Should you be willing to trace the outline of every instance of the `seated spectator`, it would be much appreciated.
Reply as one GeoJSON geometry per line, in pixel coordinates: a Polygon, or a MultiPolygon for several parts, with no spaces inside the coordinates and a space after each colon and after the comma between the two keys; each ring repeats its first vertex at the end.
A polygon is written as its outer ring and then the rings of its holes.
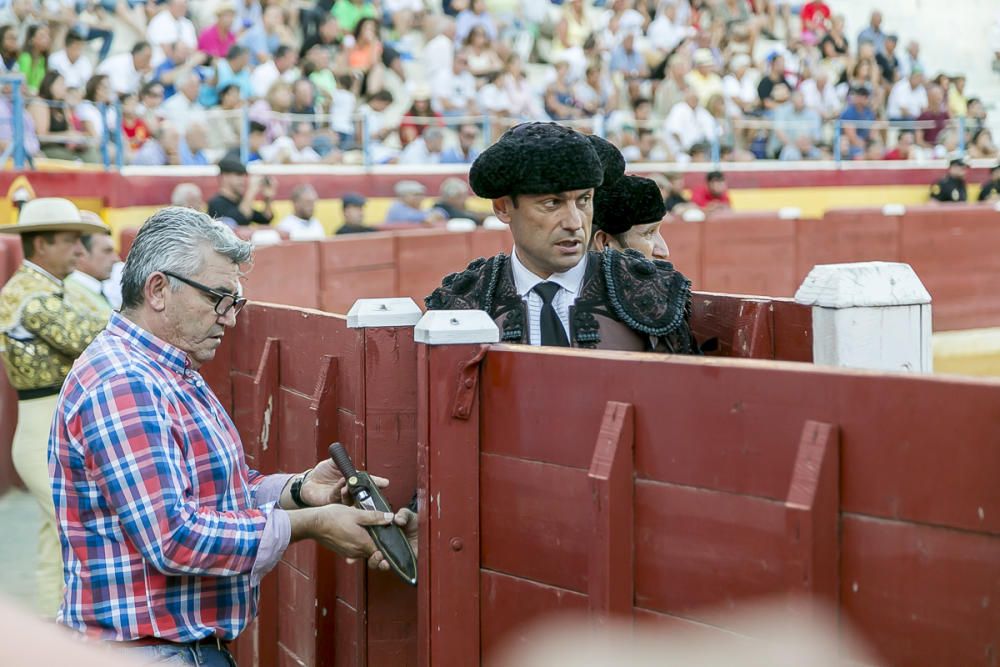
{"type": "Polygon", "coordinates": [[[692,89],[687,89],[684,101],[677,103],[670,111],[664,123],[664,130],[667,146],[676,158],[683,154],[689,154],[692,147],[696,144],[711,141],[715,127],[715,121],[709,112],[704,108],[698,105],[697,93],[692,89]]]}
{"type": "Polygon", "coordinates": [[[574,98],[583,110],[590,115],[606,116],[617,107],[618,96],[611,78],[605,74],[601,65],[595,63],[587,67],[584,79],[578,82],[573,89],[574,98]]]}
{"type": "Polygon", "coordinates": [[[370,96],[367,103],[359,106],[357,125],[355,136],[359,138],[359,144],[367,131],[367,144],[370,158],[374,164],[382,164],[394,160],[398,155],[398,151],[383,144],[386,139],[398,129],[394,126],[386,124],[383,113],[392,103],[393,99],[392,94],[388,91],[384,90],[377,92],[370,96]]]}
{"type": "MultiPolygon", "coordinates": [[[[0,153],[6,152],[13,140],[13,105],[12,96],[4,89],[0,96],[0,153]]],[[[33,113],[22,114],[23,124],[23,147],[25,155],[29,161],[40,153],[40,144],[35,125],[33,113]]]]}
{"type": "Polygon", "coordinates": [[[117,126],[117,117],[113,102],[111,87],[107,76],[98,74],[94,76],[88,81],[85,90],[84,101],[73,111],[81,124],[83,133],[90,137],[95,145],[99,145],[105,139],[107,128],[117,126]]]}
{"type": "Polygon", "coordinates": [[[915,40],[911,40],[907,45],[905,53],[900,58],[901,76],[907,76],[914,68],[918,68],[926,72],[927,70],[923,62],[920,58],[920,44],[915,40]]]}
{"type": "Polygon", "coordinates": [[[844,62],[849,54],[849,42],[845,35],[845,19],[843,15],[837,15],[832,18],[829,30],[819,43],[819,47],[823,57],[828,60],[844,62]]]}
{"type": "Polygon", "coordinates": [[[637,133],[637,142],[622,149],[622,153],[628,163],[637,162],[662,162],[671,159],[665,147],[661,145],[655,132],[647,128],[638,128],[637,133]]]}
{"type": "Polygon", "coordinates": [[[233,30],[234,21],[236,16],[235,4],[228,0],[223,0],[214,10],[216,22],[202,30],[198,38],[198,50],[203,53],[216,58],[222,58],[226,56],[230,47],[236,43],[237,35],[233,30]]]}
{"type": "MultiPolygon", "coordinates": [[[[627,79],[637,79],[648,78],[649,70],[644,57],[635,46],[635,33],[627,32],[623,37],[621,41],[612,51],[609,66],[610,72],[620,74],[627,79]]],[[[697,63],[697,52],[696,54],[696,65],[697,63]]],[[[721,81],[719,84],[721,90],[721,81]]],[[[713,76],[718,79],[717,75],[713,76]]]]}
{"type": "Polygon", "coordinates": [[[648,43],[664,58],[675,50],[684,40],[694,36],[696,30],[689,25],[683,24],[678,18],[678,3],[668,0],[661,0],[654,19],[648,26],[646,36],[648,43]]]}
{"type": "Polygon", "coordinates": [[[932,85],[927,88],[927,108],[917,116],[917,121],[932,123],[932,127],[918,128],[916,137],[918,145],[925,148],[934,147],[938,142],[938,136],[947,126],[950,119],[944,92],[940,86],[932,85]]]}
{"type": "Polygon", "coordinates": [[[323,48],[323,50],[339,49],[343,41],[343,32],[340,25],[335,18],[327,13],[323,17],[316,32],[306,37],[299,52],[299,57],[304,58],[309,51],[318,46],[323,48]]]}
{"type": "Polygon", "coordinates": [[[243,106],[238,87],[234,84],[229,84],[220,91],[220,106],[205,112],[206,118],[202,121],[209,129],[209,147],[213,150],[220,150],[225,151],[239,146],[243,128],[244,119],[241,110],[243,106]]]}
{"type": "Polygon", "coordinates": [[[263,11],[261,20],[255,23],[239,37],[238,44],[248,49],[252,63],[258,65],[265,62],[277,53],[278,48],[283,44],[288,44],[294,41],[285,24],[283,10],[279,4],[269,4],[263,11]]]}
{"type": "Polygon", "coordinates": [[[49,27],[43,23],[35,23],[29,25],[25,34],[24,42],[17,63],[18,70],[25,78],[25,84],[30,91],[37,92],[48,70],[48,60],[51,43],[51,35],[49,27]]]}
{"type": "Polygon", "coordinates": [[[783,85],[791,91],[792,87],[785,77],[785,58],[779,53],[774,53],[769,56],[768,61],[768,71],[767,76],[763,77],[759,83],[757,89],[761,110],[773,110],[777,105],[773,98],[773,91],[776,86],[783,85]]]}
{"type": "Polygon", "coordinates": [[[509,114],[512,118],[520,120],[536,120],[544,117],[544,111],[538,95],[528,81],[523,68],[523,62],[518,54],[510,54],[506,60],[504,69],[496,83],[497,87],[504,93],[509,114]]]}
{"type": "Polygon", "coordinates": [[[87,136],[76,127],[72,107],[67,103],[65,81],[57,71],[49,71],[39,85],[38,98],[29,104],[28,112],[32,117],[40,144],[40,151],[45,157],[68,160],[80,160],[91,163],[99,163],[101,159],[97,146],[87,141],[87,136]]]}
{"type": "Polygon", "coordinates": [[[806,107],[804,97],[801,92],[797,91],[791,94],[789,101],[774,110],[773,120],[774,126],[767,150],[768,157],[777,157],[788,146],[795,146],[801,153],[801,146],[807,146],[812,147],[801,155],[814,155],[808,159],[817,159],[812,150],[821,138],[821,118],[815,111],[806,107]],[[799,137],[804,135],[808,138],[809,142],[798,142],[799,137]]]}
{"type": "Polygon", "coordinates": [[[130,51],[112,56],[100,63],[96,73],[108,75],[113,92],[117,95],[128,93],[138,93],[143,77],[151,73],[151,66],[152,52],[150,44],[146,42],[137,42],[130,51]]]}
{"type": "Polygon", "coordinates": [[[340,147],[345,150],[353,147],[355,136],[354,118],[358,100],[350,89],[351,80],[349,76],[342,75],[337,78],[337,88],[333,92],[331,99],[330,122],[331,129],[338,136],[340,147]]]}
{"type": "Polygon", "coordinates": [[[879,161],[883,159],[886,152],[885,150],[885,146],[881,140],[877,135],[874,134],[867,139],[865,151],[860,159],[871,161],[879,161]]]}
{"type": "Polygon", "coordinates": [[[352,74],[361,80],[360,93],[366,93],[381,89],[384,81],[384,69],[382,61],[384,48],[379,36],[379,23],[375,18],[361,18],[355,27],[354,32],[354,42],[347,50],[347,62],[352,74]]]}
{"type": "Polygon", "coordinates": [[[898,41],[897,35],[887,35],[883,44],[883,50],[878,50],[875,57],[879,68],[883,82],[890,87],[896,82],[901,79],[900,62],[896,52],[898,41]]]}
{"type": "Polygon", "coordinates": [[[249,178],[245,167],[238,159],[234,160],[227,157],[219,162],[220,184],[218,193],[208,201],[208,215],[234,226],[244,226],[252,224],[270,225],[273,219],[272,202],[275,190],[273,179],[256,175],[249,178]],[[263,198],[264,206],[261,211],[254,206],[259,194],[263,198]]]}
{"type": "Polygon", "coordinates": [[[661,176],[657,174],[650,177],[657,184],[663,197],[665,206],[668,213],[678,214],[688,207],[689,202],[684,195],[684,178],[682,174],[678,173],[668,173],[661,176]]]}
{"type": "Polygon", "coordinates": [[[489,41],[495,41],[498,37],[497,27],[487,8],[486,0],[471,0],[467,8],[459,12],[456,18],[456,26],[455,37],[456,43],[464,43],[474,27],[482,27],[489,41]]]}
{"type": "Polygon", "coordinates": [[[289,214],[278,223],[277,228],[281,231],[288,232],[290,240],[317,240],[325,237],[326,233],[321,223],[314,215],[318,195],[314,187],[309,184],[299,184],[291,191],[290,197],[293,208],[293,212],[289,214]]]}
{"type": "Polygon", "coordinates": [[[216,106],[219,102],[218,92],[231,83],[239,87],[241,99],[247,100],[254,96],[250,74],[250,52],[239,44],[231,47],[225,58],[216,62],[215,67],[215,79],[213,85],[207,85],[202,87],[199,99],[200,103],[206,108],[216,106]]]}
{"type": "Polygon", "coordinates": [[[1000,162],[991,168],[989,180],[982,184],[977,200],[980,202],[995,202],[1000,201],[1000,162]]]}
{"type": "Polygon", "coordinates": [[[201,212],[206,212],[207,206],[203,199],[202,189],[196,183],[185,182],[177,185],[172,192],[171,199],[171,205],[185,207],[201,212]]]}
{"type": "Polygon", "coordinates": [[[714,95],[724,93],[722,80],[715,71],[715,61],[710,50],[706,49],[698,49],[694,55],[694,69],[686,75],[685,82],[695,91],[698,96],[700,106],[707,106],[708,100],[714,95]]]}
{"type": "Polygon", "coordinates": [[[168,0],[159,6],[163,8],[150,20],[146,30],[146,39],[153,48],[152,59],[158,65],[165,57],[163,45],[172,45],[180,41],[184,42],[192,52],[198,48],[198,39],[196,30],[193,23],[186,16],[188,8],[187,0],[168,0]]]}
{"type": "Polygon", "coordinates": [[[189,71],[179,74],[175,81],[177,92],[163,103],[159,108],[164,118],[169,121],[176,127],[182,131],[190,121],[203,121],[207,119],[204,108],[198,101],[199,93],[201,86],[198,75],[189,71]]]}
{"type": "Polygon", "coordinates": [[[850,104],[840,116],[842,123],[842,132],[848,143],[849,148],[848,155],[844,156],[848,159],[855,159],[865,151],[868,139],[872,131],[872,124],[876,118],[875,114],[871,107],[869,89],[862,87],[852,89],[850,97],[850,104]]]}
{"type": "Polygon", "coordinates": [[[313,164],[323,162],[323,158],[312,148],[314,136],[312,123],[305,121],[300,121],[292,124],[290,135],[277,137],[270,145],[261,148],[261,155],[264,161],[273,164],[313,164]]]}
{"type": "Polygon", "coordinates": [[[973,159],[994,159],[998,157],[998,150],[993,141],[991,131],[987,128],[981,128],[972,136],[972,140],[967,147],[968,156],[973,159]]]}
{"type": "Polygon", "coordinates": [[[830,28],[831,10],[824,0],[807,0],[800,9],[801,28],[801,38],[808,45],[818,45],[828,32],[830,28]]]}
{"type": "Polygon", "coordinates": [[[479,111],[476,102],[476,83],[475,78],[468,70],[467,58],[460,52],[454,57],[452,70],[438,72],[433,78],[431,83],[432,93],[432,107],[446,117],[474,116],[479,111]]]}
{"type": "Polygon", "coordinates": [[[70,31],[66,36],[64,49],[52,54],[48,60],[48,67],[57,71],[62,75],[68,88],[84,88],[92,75],[94,67],[90,60],[83,52],[87,42],[75,32],[70,31]]]}
{"type": "Polygon", "coordinates": [[[691,202],[707,212],[731,208],[731,204],[724,175],[717,170],[707,173],[705,185],[695,188],[692,193],[691,202]]]}
{"type": "Polygon", "coordinates": [[[873,45],[876,53],[880,53],[884,51],[884,44],[890,38],[881,30],[881,25],[883,17],[881,12],[877,10],[871,13],[869,25],[858,34],[858,45],[868,43],[873,45]]]}
{"type": "Polygon", "coordinates": [[[439,199],[434,205],[434,209],[441,212],[446,219],[461,218],[470,219],[481,225],[487,214],[469,210],[465,207],[469,196],[469,188],[466,182],[462,178],[451,177],[442,182],[439,199]]]}
{"type": "Polygon", "coordinates": [[[899,80],[891,88],[887,102],[886,115],[890,121],[908,121],[915,120],[928,106],[927,92],[924,86],[924,74],[918,67],[911,71],[909,76],[899,80]]]}
{"type": "Polygon", "coordinates": [[[437,164],[441,162],[441,155],[443,148],[443,129],[436,127],[430,127],[408,144],[400,153],[398,163],[415,165],[432,164],[437,164]]]}
{"type": "Polygon", "coordinates": [[[796,137],[792,143],[788,143],[783,145],[778,156],[778,160],[787,161],[818,160],[825,158],[822,150],[818,147],[809,134],[801,134],[796,137]]]}
{"type": "Polygon", "coordinates": [[[446,16],[437,16],[429,14],[425,19],[424,29],[428,38],[422,50],[422,59],[425,72],[430,73],[449,70],[452,68],[455,49],[455,39],[456,29],[454,17],[446,16]]]}
{"type": "Polygon", "coordinates": [[[368,0],[336,0],[332,8],[331,12],[333,16],[337,21],[339,25],[345,32],[352,33],[360,22],[365,18],[374,19],[378,19],[378,10],[374,4],[368,0]]]}
{"type": "Polygon", "coordinates": [[[966,76],[962,75],[957,75],[952,80],[952,84],[947,94],[948,109],[952,117],[960,117],[968,115],[968,100],[965,93],[966,76]]]}
{"type": "Polygon", "coordinates": [[[915,134],[913,130],[902,130],[898,136],[896,146],[885,154],[883,159],[888,160],[912,160],[916,158],[915,134]]]}
{"type": "Polygon", "coordinates": [[[345,193],[342,198],[342,207],[344,223],[336,232],[337,235],[372,232],[376,230],[364,224],[364,206],[366,202],[365,198],[361,195],[356,193],[345,193]]]}
{"type": "Polygon", "coordinates": [[[825,68],[820,67],[815,70],[814,75],[803,80],[798,89],[803,95],[806,107],[816,111],[825,122],[839,117],[843,105],[829,74],[825,68]]]}
{"type": "Polygon", "coordinates": [[[545,111],[553,120],[562,121],[578,119],[584,117],[584,111],[579,105],[573,93],[573,89],[570,83],[570,64],[566,59],[556,63],[555,68],[556,75],[555,79],[548,87],[545,94],[545,111]]]}
{"type": "Polygon", "coordinates": [[[733,118],[739,118],[752,113],[757,109],[759,100],[757,92],[757,77],[751,68],[752,60],[747,54],[736,54],[730,62],[730,72],[722,80],[722,93],[726,101],[728,115],[733,118]]]}
{"type": "MultiPolygon", "coordinates": [[[[292,84],[292,104],[290,108],[290,113],[294,115],[307,116],[316,116],[320,113],[316,106],[316,92],[312,82],[305,78],[299,78],[292,84]]],[[[317,125],[316,121],[312,121],[313,129],[316,129],[317,125]]]]}
{"type": "Polygon", "coordinates": [[[947,174],[931,186],[930,195],[931,200],[946,203],[959,203],[967,201],[967,194],[965,178],[968,162],[963,158],[959,157],[950,160],[947,174]]]}
{"type": "Polygon", "coordinates": [[[409,110],[403,115],[399,127],[399,136],[401,144],[406,147],[415,139],[421,136],[430,127],[443,127],[442,115],[432,109],[430,100],[431,92],[428,86],[421,84],[415,87],[411,95],[412,104],[409,110]]]}
{"type": "Polygon", "coordinates": [[[480,25],[476,25],[469,33],[461,50],[467,59],[469,72],[480,81],[485,81],[487,77],[498,74],[503,69],[503,62],[497,52],[492,46],[491,42],[484,28],[480,25]]]}
{"type": "Polygon", "coordinates": [[[421,183],[411,180],[403,180],[396,183],[394,188],[397,199],[391,205],[386,215],[386,224],[410,223],[417,223],[428,224],[443,221],[443,216],[439,211],[429,210],[423,210],[421,206],[426,193],[426,188],[421,183]]]}
{"type": "Polygon", "coordinates": [[[163,44],[164,58],[154,70],[152,76],[152,81],[161,83],[164,87],[164,95],[166,100],[176,94],[178,79],[193,73],[198,75],[200,81],[200,73],[206,69],[205,64],[210,59],[208,55],[199,51],[192,51],[182,40],[172,44],[163,44]]]}
{"type": "Polygon", "coordinates": [[[181,134],[170,122],[163,122],[157,131],[153,132],[152,137],[146,140],[143,144],[132,156],[132,164],[138,166],[161,166],[172,165],[177,166],[181,164],[180,148],[181,134]]]}
{"type": "Polygon", "coordinates": [[[19,72],[18,60],[20,56],[20,50],[18,40],[18,31],[16,25],[0,25],[0,75],[12,72],[19,72]]]}
{"type": "Polygon", "coordinates": [[[210,164],[204,150],[208,145],[207,126],[200,122],[189,122],[184,133],[179,145],[180,160],[182,166],[206,166],[210,164]]]}
{"type": "Polygon", "coordinates": [[[475,146],[479,138],[479,128],[473,124],[470,123],[459,126],[458,131],[458,138],[459,142],[458,146],[446,149],[442,152],[440,160],[441,164],[471,164],[478,156],[480,152],[475,146]]]}
{"type": "Polygon", "coordinates": [[[330,68],[330,54],[326,47],[316,45],[307,52],[301,67],[302,76],[313,84],[317,106],[326,111],[331,109],[332,100],[337,90],[337,84],[336,77],[330,68]]]}
{"type": "Polygon", "coordinates": [[[150,129],[138,112],[138,95],[126,94],[120,97],[122,119],[121,123],[123,136],[127,143],[127,149],[131,152],[138,150],[151,135],[150,129]]]}
{"type": "Polygon", "coordinates": [[[295,69],[298,59],[296,52],[290,46],[282,45],[276,49],[274,58],[263,62],[254,69],[250,79],[253,97],[260,98],[266,97],[273,84],[280,80],[290,84],[294,83],[298,77],[295,69]]]}

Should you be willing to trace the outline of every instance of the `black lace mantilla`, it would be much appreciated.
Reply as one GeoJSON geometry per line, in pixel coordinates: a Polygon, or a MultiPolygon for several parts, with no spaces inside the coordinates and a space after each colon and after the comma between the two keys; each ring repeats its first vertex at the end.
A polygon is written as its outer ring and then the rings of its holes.
{"type": "MultiPolygon", "coordinates": [[[[576,345],[593,349],[601,341],[600,328],[595,314],[620,321],[633,330],[651,336],[670,336],[684,325],[689,314],[690,282],[667,261],[648,260],[635,250],[620,251],[609,249],[601,253],[591,252],[586,277],[573,312],[573,327],[576,345]]],[[[487,259],[481,258],[474,261],[462,272],[451,274],[444,279],[441,286],[424,300],[428,310],[476,309],[486,311],[494,320],[505,316],[501,340],[507,342],[521,342],[525,334],[524,310],[507,266],[509,258],[503,253],[487,259]]],[[[687,345],[671,346],[675,351],[682,351],[687,345]]]]}

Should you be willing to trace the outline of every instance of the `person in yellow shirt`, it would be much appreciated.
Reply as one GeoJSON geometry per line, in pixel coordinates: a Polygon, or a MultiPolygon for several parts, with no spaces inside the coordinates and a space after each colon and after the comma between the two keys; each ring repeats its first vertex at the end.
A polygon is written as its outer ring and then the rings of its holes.
{"type": "Polygon", "coordinates": [[[47,458],[48,437],[60,388],[74,361],[105,326],[107,319],[93,315],[66,298],[65,279],[74,270],[83,251],[81,234],[108,233],[105,226],[83,220],[78,209],[69,200],[58,198],[41,198],[24,203],[16,224],[0,226],[0,233],[20,234],[25,260],[0,291],[0,358],[11,384],[18,394],[18,421],[12,447],[13,464],[24,484],[43,510],[43,518],[39,533],[37,568],[37,609],[43,616],[54,619],[63,595],[63,572],[47,458]]]}

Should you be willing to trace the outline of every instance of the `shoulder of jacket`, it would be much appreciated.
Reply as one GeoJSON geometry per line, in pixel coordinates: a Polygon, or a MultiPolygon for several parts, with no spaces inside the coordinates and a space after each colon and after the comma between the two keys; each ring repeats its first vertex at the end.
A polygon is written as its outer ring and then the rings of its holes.
{"type": "Polygon", "coordinates": [[[616,315],[632,329],[649,335],[664,336],[676,330],[688,319],[690,310],[691,282],[669,262],[661,260],[649,260],[637,251],[629,249],[622,251],[607,249],[601,255],[601,267],[606,284],[609,304],[616,315]]]}
{"type": "Polygon", "coordinates": [[[507,259],[504,253],[488,258],[479,258],[471,262],[463,271],[450,274],[443,279],[441,285],[425,298],[425,305],[428,310],[475,309],[489,310],[491,298],[499,273],[507,259]]]}

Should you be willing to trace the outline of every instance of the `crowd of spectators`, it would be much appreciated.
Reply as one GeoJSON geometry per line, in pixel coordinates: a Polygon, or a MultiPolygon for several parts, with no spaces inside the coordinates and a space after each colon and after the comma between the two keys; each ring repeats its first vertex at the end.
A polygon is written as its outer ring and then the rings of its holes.
{"type": "MultiPolygon", "coordinates": [[[[237,155],[242,139],[247,160],[274,163],[468,163],[512,122],[552,119],[604,134],[622,148],[629,161],[710,161],[845,159],[895,160],[941,157],[964,150],[970,158],[995,158],[999,150],[986,125],[985,105],[966,90],[964,76],[923,60],[918,40],[896,36],[876,11],[859,35],[848,35],[838,1],[809,0],[796,5],[782,0],[443,0],[202,0],[0,0],[0,73],[21,72],[27,99],[23,127],[28,155],[96,162],[119,155],[125,165],[204,165],[237,155]]],[[[11,97],[0,100],[0,143],[11,140],[11,97]]]]}

